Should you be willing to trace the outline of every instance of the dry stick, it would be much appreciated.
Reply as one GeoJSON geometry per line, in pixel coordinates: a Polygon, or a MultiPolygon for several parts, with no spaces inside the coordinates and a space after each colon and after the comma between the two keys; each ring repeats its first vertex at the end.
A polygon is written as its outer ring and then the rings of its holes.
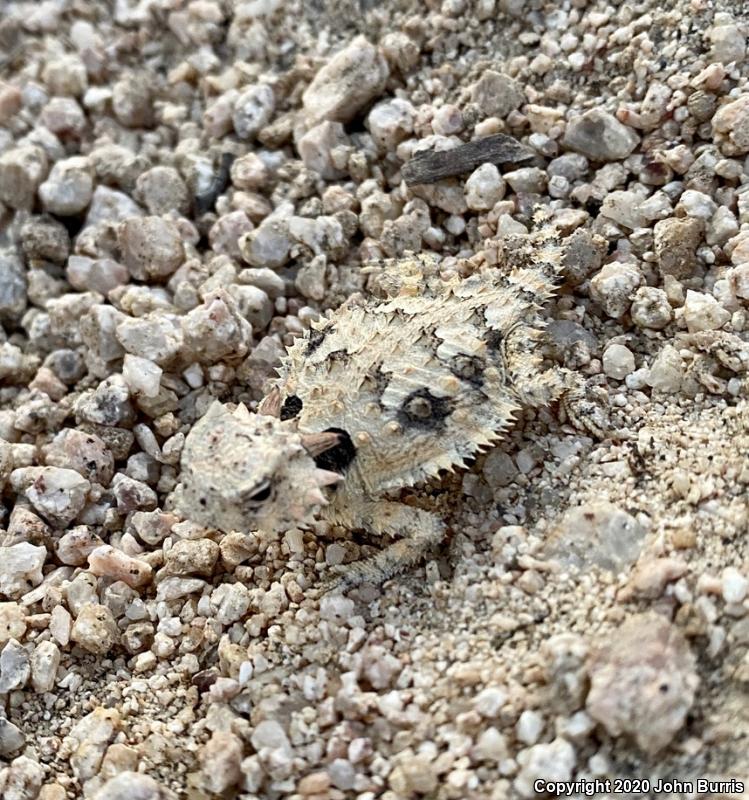
{"type": "Polygon", "coordinates": [[[437,152],[426,152],[418,154],[408,161],[402,168],[402,175],[407,185],[431,183],[471,171],[483,163],[501,164],[522,162],[532,158],[534,154],[514,138],[503,134],[496,134],[462,144],[449,150],[437,152]]]}

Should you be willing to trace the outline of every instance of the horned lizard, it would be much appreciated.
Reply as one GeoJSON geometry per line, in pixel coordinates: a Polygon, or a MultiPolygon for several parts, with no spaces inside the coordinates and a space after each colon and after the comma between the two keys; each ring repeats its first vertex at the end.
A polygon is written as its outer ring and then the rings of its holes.
{"type": "Polygon", "coordinates": [[[460,265],[462,271],[442,272],[436,259],[416,256],[385,264],[377,282],[385,297],[355,297],[315,324],[289,348],[274,389],[252,414],[242,405],[233,411],[216,401],[188,434],[182,455],[181,480],[173,499],[174,508],[188,518],[223,530],[284,529],[316,515],[348,529],[361,529],[398,538],[373,557],[339,567],[334,586],[342,590],[363,582],[380,582],[422,559],[426,551],[445,537],[445,523],[435,515],[387,496],[402,488],[425,483],[443,471],[463,467],[468,459],[500,439],[522,407],[541,407],[559,400],[574,425],[600,436],[607,423],[602,405],[591,397],[579,375],[559,367],[542,368],[543,308],[558,283],[562,250],[554,230],[547,226],[531,234],[487,242],[482,252],[460,265]]]}

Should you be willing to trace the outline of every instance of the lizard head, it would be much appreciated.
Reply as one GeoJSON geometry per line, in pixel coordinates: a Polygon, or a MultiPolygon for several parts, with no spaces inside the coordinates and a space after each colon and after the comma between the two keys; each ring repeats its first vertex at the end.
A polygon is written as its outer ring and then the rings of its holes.
{"type": "Polygon", "coordinates": [[[282,421],[273,415],[249,412],[242,404],[233,411],[215,401],[186,437],[182,453],[180,482],[172,495],[172,507],[181,515],[203,525],[225,531],[246,531],[259,529],[270,532],[284,531],[297,524],[311,521],[315,513],[327,501],[320,488],[341,480],[340,474],[317,468],[313,457],[337,444],[337,435],[328,433],[304,436],[295,431],[293,422],[282,421]]]}

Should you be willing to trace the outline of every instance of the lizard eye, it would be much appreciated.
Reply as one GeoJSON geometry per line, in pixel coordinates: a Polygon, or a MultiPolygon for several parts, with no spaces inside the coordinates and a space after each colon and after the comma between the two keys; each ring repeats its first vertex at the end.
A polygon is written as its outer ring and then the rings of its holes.
{"type": "Polygon", "coordinates": [[[253,488],[252,492],[248,494],[248,500],[252,503],[261,503],[269,499],[271,492],[271,486],[270,481],[266,480],[257,486],[253,488]]]}

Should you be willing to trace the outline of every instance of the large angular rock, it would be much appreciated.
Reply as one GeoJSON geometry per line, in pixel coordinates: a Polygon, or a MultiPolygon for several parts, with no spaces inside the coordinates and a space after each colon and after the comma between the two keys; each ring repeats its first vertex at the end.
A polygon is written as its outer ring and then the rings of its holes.
{"type": "Polygon", "coordinates": [[[629,735],[645,753],[654,753],[668,745],[683,726],[694,699],[699,680],[695,668],[695,658],[681,632],[665,618],[655,613],[646,613],[630,618],[594,649],[588,663],[591,684],[586,703],[587,712],[613,736],[629,735]]]}
{"type": "Polygon", "coordinates": [[[346,47],[335,55],[321,68],[303,94],[303,105],[308,124],[313,125],[325,119],[347,123],[367,104],[383,92],[389,73],[388,65],[381,52],[363,36],[358,36],[346,47]]]}
{"type": "Polygon", "coordinates": [[[595,566],[617,573],[637,560],[647,532],[634,517],[616,506],[606,502],[598,501],[570,509],[565,513],[548,538],[544,549],[547,556],[560,561],[563,565],[583,568],[595,566]]]}

